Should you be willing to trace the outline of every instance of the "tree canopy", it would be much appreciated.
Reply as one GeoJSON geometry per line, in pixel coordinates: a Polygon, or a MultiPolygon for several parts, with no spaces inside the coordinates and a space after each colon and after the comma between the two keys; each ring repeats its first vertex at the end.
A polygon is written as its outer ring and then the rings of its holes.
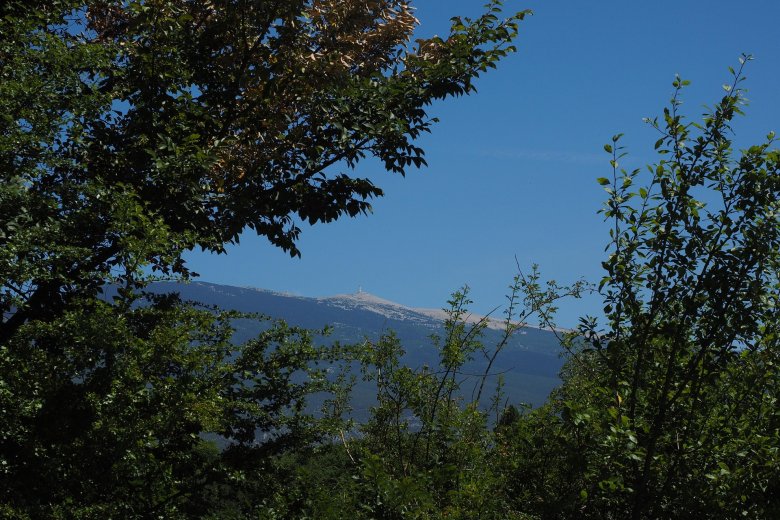
{"type": "Polygon", "coordinates": [[[2,288],[0,303],[4,316],[0,339],[7,339],[25,321],[54,312],[57,302],[83,292],[91,293],[111,279],[127,281],[143,264],[163,273],[188,273],[180,253],[194,247],[219,252],[248,228],[296,256],[300,221],[329,222],[341,216],[365,213],[382,190],[370,180],[352,173],[363,158],[375,157],[390,171],[401,174],[425,164],[423,151],[414,141],[436,121],[425,110],[432,101],[473,92],[473,80],[514,49],[512,42],[525,11],[501,19],[501,1],[492,1],[477,19],[453,19],[450,35],[411,41],[417,23],[408,0],[337,1],[165,0],[127,2],[56,0],[49,2],[9,1],[0,6],[0,162],[3,174],[0,231],[2,288]]]}
{"type": "Polygon", "coordinates": [[[296,256],[300,222],[319,223],[367,212],[382,190],[355,170],[369,156],[397,175],[425,164],[424,153],[414,142],[436,122],[426,111],[432,101],[474,92],[473,81],[509,53],[525,11],[503,17],[501,1],[491,1],[477,19],[453,18],[449,35],[411,41],[417,24],[410,1],[105,0],[7,1],[0,6],[0,357],[0,515],[15,518],[134,518],[241,517],[262,514],[282,480],[275,457],[304,451],[330,438],[339,424],[345,388],[326,376],[342,349],[315,347],[311,332],[265,322],[257,338],[241,343],[233,336],[236,320],[258,319],[143,293],[144,282],[156,276],[184,278],[190,275],[181,255],[194,247],[219,253],[248,228],[296,256]],[[323,395],[334,412],[314,414],[306,399],[323,395]]]}
{"type": "Polygon", "coordinates": [[[780,157],[773,132],[762,143],[736,151],[731,122],[744,111],[743,67],[750,58],[743,56],[723,97],[699,121],[688,121],[680,106],[687,81],[676,77],[673,97],[661,117],[647,121],[660,135],[654,146],[660,158],[645,169],[627,169],[622,165],[629,161],[617,135],[605,146],[614,174],[598,179],[608,194],[602,213],[612,225],[600,289],[606,323],[587,316],[569,342],[571,353],[563,384],[546,406],[532,415],[523,432],[535,440],[520,448],[515,476],[526,481],[519,499],[539,499],[538,513],[545,518],[775,518],[780,512],[777,487],[780,465],[780,416],[778,412],[778,299],[780,295],[780,157]]]}

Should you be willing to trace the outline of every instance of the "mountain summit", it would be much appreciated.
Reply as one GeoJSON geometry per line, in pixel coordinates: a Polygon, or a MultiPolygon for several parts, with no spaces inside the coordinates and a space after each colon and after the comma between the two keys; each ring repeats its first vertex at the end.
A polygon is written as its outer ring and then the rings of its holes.
{"type": "Polygon", "coordinates": [[[341,294],[329,297],[317,298],[315,299],[327,305],[329,305],[347,310],[363,310],[376,313],[391,319],[406,321],[426,321],[425,316],[413,309],[397,303],[379,297],[364,291],[360,290],[358,292],[350,294],[341,294]]]}

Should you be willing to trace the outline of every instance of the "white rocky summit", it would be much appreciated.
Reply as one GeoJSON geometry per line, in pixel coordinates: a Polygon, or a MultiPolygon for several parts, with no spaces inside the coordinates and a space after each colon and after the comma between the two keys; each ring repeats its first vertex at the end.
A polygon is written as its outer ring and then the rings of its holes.
{"type": "MultiPolygon", "coordinates": [[[[345,309],[352,310],[359,309],[376,313],[392,319],[417,322],[442,321],[447,319],[446,311],[439,309],[413,308],[382,298],[364,291],[360,288],[357,292],[350,294],[343,294],[327,297],[317,298],[317,300],[345,309]]],[[[494,329],[504,329],[504,321],[488,316],[487,327],[494,329]]],[[[476,323],[486,318],[482,315],[470,314],[466,318],[466,323],[476,323]]]]}

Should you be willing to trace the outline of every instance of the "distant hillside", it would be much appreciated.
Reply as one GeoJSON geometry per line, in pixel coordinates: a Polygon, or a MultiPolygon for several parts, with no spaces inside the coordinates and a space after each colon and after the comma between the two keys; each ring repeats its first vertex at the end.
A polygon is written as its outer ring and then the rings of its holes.
{"type": "MultiPolygon", "coordinates": [[[[413,367],[436,363],[437,355],[430,338],[431,334],[442,333],[444,313],[440,310],[418,309],[407,307],[364,292],[320,298],[301,297],[259,289],[228,286],[202,282],[186,283],[156,283],[149,288],[153,293],[178,292],[183,299],[196,301],[226,309],[257,313],[286,320],[290,324],[313,329],[333,327],[328,341],[356,342],[376,339],[384,332],[393,330],[402,342],[407,352],[404,362],[413,367]]],[[[490,371],[504,374],[507,397],[511,403],[525,402],[539,406],[559,381],[558,374],[562,365],[561,350],[555,335],[548,331],[527,327],[516,332],[490,371]]],[[[489,347],[500,339],[500,322],[494,320],[484,334],[484,344],[489,347]]],[[[238,324],[237,340],[243,340],[257,333],[258,327],[238,324]]],[[[481,373],[486,363],[478,358],[467,367],[468,373],[481,373]]]]}

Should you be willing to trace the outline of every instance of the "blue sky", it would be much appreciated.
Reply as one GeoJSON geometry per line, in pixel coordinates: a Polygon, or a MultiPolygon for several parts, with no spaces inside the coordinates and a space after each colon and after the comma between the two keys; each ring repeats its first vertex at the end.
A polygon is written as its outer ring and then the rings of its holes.
{"type": "MultiPolygon", "coordinates": [[[[451,292],[464,284],[470,285],[474,311],[484,313],[500,304],[515,272],[515,256],[523,269],[537,262],[545,276],[565,283],[583,277],[595,282],[600,279],[608,228],[597,213],[605,196],[595,179],[611,172],[603,146],[614,133],[623,132],[630,155],[625,166],[637,167],[654,161],[655,132],[641,118],[659,115],[672,92],[671,83],[676,72],[693,83],[686,91],[684,109],[693,119],[723,94],[721,85],[729,81],[728,66],[737,66],[741,52],[755,55],[747,70],[748,113],[735,124],[738,145],[757,143],[771,130],[780,131],[780,40],[775,26],[780,18],[780,3],[771,0],[734,2],[716,1],[506,1],[507,10],[531,8],[535,14],[521,23],[518,51],[477,82],[478,94],[437,104],[429,112],[442,120],[421,142],[430,166],[402,178],[383,171],[378,164],[366,162],[355,174],[369,177],[385,191],[385,197],[373,202],[373,215],[303,229],[302,258],[296,260],[249,233],[225,255],[188,254],[188,262],[204,281],[265,288],[308,296],[322,296],[363,290],[409,306],[441,308],[451,292]]],[[[452,15],[477,15],[483,2],[467,0],[424,0],[416,2],[421,35],[445,34],[452,15]]],[[[562,304],[558,323],[573,326],[581,314],[599,314],[598,297],[562,304]]]]}

